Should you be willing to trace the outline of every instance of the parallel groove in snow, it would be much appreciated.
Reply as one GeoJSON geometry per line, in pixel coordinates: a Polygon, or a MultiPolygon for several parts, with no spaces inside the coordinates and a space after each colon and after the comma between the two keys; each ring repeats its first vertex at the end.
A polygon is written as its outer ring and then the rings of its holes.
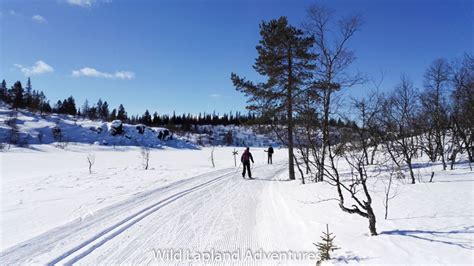
{"type": "MultiPolygon", "coordinates": [[[[0,264],[21,264],[44,263],[51,265],[58,264],[89,263],[158,263],[149,249],[156,246],[204,251],[212,249],[223,251],[232,251],[238,248],[244,250],[249,248],[255,250],[263,246],[268,246],[268,243],[259,243],[255,230],[255,211],[262,189],[267,183],[261,180],[250,181],[241,179],[240,169],[230,168],[201,175],[175,182],[167,186],[138,194],[126,200],[100,210],[93,215],[82,220],[77,220],[49,231],[18,245],[3,251],[0,255],[0,264]]],[[[254,174],[265,173],[266,180],[272,179],[274,175],[284,169],[284,164],[277,164],[273,166],[261,166],[253,168],[254,174]]]]}
{"type": "Polygon", "coordinates": [[[234,251],[238,249],[244,252],[248,249],[256,250],[270,246],[270,243],[261,243],[255,228],[256,220],[256,206],[260,200],[262,190],[275,175],[284,169],[284,165],[255,167],[255,173],[265,171],[266,180],[243,181],[239,174],[232,178],[227,178],[193,194],[192,198],[175,202],[171,205],[164,207],[162,211],[152,215],[141,223],[142,227],[134,227],[108,244],[96,250],[97,253],[87,257],[80,263],[89,264],[95,264],[99,263],[112,264],[122,263],[127,264],[148,263],[157,264],[176,264],[176,261],[160,261],[153,257],[153,249],[167,249],[201,251],[208,251],[212,249],[219,251],[234,251]]]}
{"type": "MultiPolygon", "coordinates": [[[[5,250],[0,253],[0,264],[23,263],[38,263],[39,261],[35,258],[43,256],[51,252],[55,252],[62,247],[66,247],[71,244],[74,240],[83,242],[83,235],[87,235],[89,230],[94,230],[94,225],[101,229],[104,224],[115,222],[119,218],[124,219],[121,216],[143,206],[148,201],[154,201],[158,197],[166,196],[170,192],[174,190],[179,189],[202,179],[220,177],[235,173],[235,169],[231,168],[217,171],[174,182],[169,185],[138,194],[126,200],[100,210],[94,215],[82,220],[78,219],[62,226],[55,228],[36,237],[5,250]],[[69,239],[73,237],[80,239],[69,239]]],[[[72,243],[73,247],[78,246],[72,243]]],[[[41,262],[45,258],[40,258],[41,262]]]]}

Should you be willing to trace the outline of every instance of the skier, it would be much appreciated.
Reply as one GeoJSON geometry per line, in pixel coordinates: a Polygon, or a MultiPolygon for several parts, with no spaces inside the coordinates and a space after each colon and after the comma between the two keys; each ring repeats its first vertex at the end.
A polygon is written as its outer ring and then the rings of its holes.
{"type": "Polygon", "coordinates": [[[250,167],[250,160],[253,164],[254,162],[253,157],[249,150],[249,147],[247,147],[245,151],[243,153],[241,157],[241,161],[243,165],[243,169],[242,176],[244,179],[245,177],[246,170],[248,173],[249,179],[253,179],[252,178],[250,167]]]}
{"type": "Polygon", "coordinates": [[[268,157],[267,164],[272,164],[272,156],[274,152],[274,150],[272,146],[270,145],[268,149],[269,150],[266,150],[264,151],[268,153],[268,157]]]}

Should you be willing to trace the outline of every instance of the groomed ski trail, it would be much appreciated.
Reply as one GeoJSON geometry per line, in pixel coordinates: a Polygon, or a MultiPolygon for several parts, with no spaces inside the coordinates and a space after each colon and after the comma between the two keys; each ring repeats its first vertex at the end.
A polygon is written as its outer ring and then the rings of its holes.
{"type": "Polygon", "coordinates": [[[255,229],[256,221],[256,209],[263,190],[278,173],[286,169],[286,163],[277,163],[273,165],[262,165],[252,169],[255,180],[243,180],[239,169],[232,168],[216,171],[175,182],[167,186],[138,194],[124,201],[103,209],[84,219],[79,219],[51,230],[1,252],[0,257],[0,264],[106,264],[164,263],[157,256],[157,250],[188,250],[201,252],[213,250],[233,252],[238,249],[244,251],[248,249],[256,250],[265,246],[269,243],[261,243],[255,229]]]}

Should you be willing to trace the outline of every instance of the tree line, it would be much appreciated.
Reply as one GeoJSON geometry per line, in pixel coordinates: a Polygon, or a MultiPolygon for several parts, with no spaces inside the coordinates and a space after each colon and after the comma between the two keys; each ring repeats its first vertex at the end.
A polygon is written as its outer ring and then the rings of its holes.
{"type": "Polygon", "coordinates": [[[43,114],[47,114],[54,113],[70,115],[93,120],[112,121],[117,119],[130,124],[144,124],[148,126],[157,126],[172,127],[187,131],[191,130],[193,125],[231,125],[254,124],[260,123],[261,119],[254,113],[250,112],[243,114],[240,112],[231,112],[221,115],[215,112],[211,113],[201,113],[194,115],[189,113],[185,114],[176,114],[174,111],[172,115],[155,113],[151,114],[148,109],[141,115],[129,115],[121,103],[117,109],[110,110],[108,102],[100,99],[94,104],[90,104],[87,99],[82,106],[78,107],[73,95],[63,100],[59,100],[52,106],[43,92],[32,88],[31,79],[28,78],[25,88],[20,81],[16,81],[11,88],[8,88],[5,80],[2,81],[0,88],[0,100],[10,104],[12,108],[19,109],[23,108],[43,114]]]}

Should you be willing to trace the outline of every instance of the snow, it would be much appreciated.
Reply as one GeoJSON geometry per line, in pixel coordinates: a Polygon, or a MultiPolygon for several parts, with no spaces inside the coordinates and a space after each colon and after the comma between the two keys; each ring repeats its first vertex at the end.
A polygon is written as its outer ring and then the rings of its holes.
{"type": "MultiPolygon", "coordinates": [[[[428,183],[431,168],[419,168],[417,173],[422,182],[412,185],[402,181],[396,181],[398,195],[390,203],[389,220],[383,220],[383,182],[379,178],[371,181],[379,236],[368,236],[368,221],[360,216],[344,213],[338,208],[333,187],[326,183],[314,183],[303,185],[298,181],[287,181],[286,149],[276,149],[273,165],[267,165],[263,148],[252,148],[256,162],[252,172],[257,180],[244,180],[240,175],[241,167],[235,168],[232,155],[233,147],[219,147],[214,150],[216,168],[212,168],[210,160],[211,148],[196,150],[168,148],[151,150],[150,170],[142,170],[139,148],[71,144],[62,150],[50,145],[33,145],[29,148],[15,148],[1,154],[1,245],[0,264],[16,263],[21,264],[68,263],[75,262],[83,264],[152,263],[161,264],[159,253],[170,249],[178,251],[240,252],[238,263],[250,263],[246,251],[253,251],[254,263],[313,264],[315,260],[258,260],[258,252],[312,252],[316,251],[313,243],[318,242],[326,224],[336,236],[335,244],[341,248],[333,253],[333,264],[472,264],[474,248],[473,191],[474,178],[466,163],[458,164],[456,170],[441,171],[438,164],[434,183],[428,183]],[[88,173],[86,155],[94,153],[96,159],[92,174],[88,173]]],[[[276,258],[282,259],[281,253],[275,253],[276,258]]]]}
{"type": "MultiPolygon", "coordinates": [[[[155,149],[151,150],[150,159],[150,170],[144,171],[141,164],[140,151],[139,147],[109,147],[89,145],[71,145],[64,150],[48,145],[34,145],[29,149],[16,148],[1,154],[2,170],[2,213],[1,217],[2,225],[2,246],[7,247],[40,233],[51,226],[56,226],[80,217],[85,217],[92,214],[98,209],[129,197],[137,193],[145,191],[158,186],[163,186],[175,181],[184,179],[213,170],[209,158],[211,152],[209,148],[193,151],[168,148],[164,150],[155,149]],[[92,167],[92,174],[88,173],[87,154],[94,154],[95,163],[92,167]],[[28,162],[28,167],[20,167],[24,162],[28,162]],[[20,221],[25,224],[17,226],[20,221]]],[[[215,150],[216,169],[233,166],[233,160],[225,163],[221,162],[223,157],[232,157],[230,150],[215,150]]]]}
{"type": "MultiPolygon", "coordinates": [[[[112,124],[86,120],[74,121],[72,117],[62,116],[45,117],[21,111],[16,120],[22,138],[30,136],[31,143],[26,147],[13,146],[0,152],[0,265],[15,264],[175,264],[179,262],[198,264],[235,264],[256,265],[260,264],[305,265],[316,263],[316,246],[327,224],[336,237],[335,244],[340,247],[324,265],[368,264],[441,265],[474,265],[474,175],[465,159],[452,170],[443,171],[440,163],[426,164],[427,158],[418,158],[414,165],[418,184],[409,184],[408,179],[394,180],[396,195],[390,202],[388,219],[384,220],[384,191],[388,172],[368,180],[377,219],[378,236],[369,236],[367,219],[339,210],[335,188],[325,182],[302,185],[300,180],[288,181],[287,149],[275,148],[274,165],[267,165],[265,148],[251,148],[255,162],[252,170],[255,181],[241,178],[241,166],[234,167],[233,150],[244,151],[241,147],[201,147],[196,144],[199,134],[190,134],[165,141],[157,140],[158,128],[146,128],[142,135],[135,126],[123,124],[125,134],[111,137],[109,131],[112,124]],[[59,147],[53,138],[51,129],[59,124],[69,144],[59,147]],[[140,147],[143,143],[150,148],[149,170],[143,170],[140,147]],[[38,131],[44,131],[44,145],[36,143],[38,131]],[[87,158],[90,154],[96,159],[89,174],[87,158]],[[436,173],[433,184],[428,182],[433,169],[436,173]],[[211,151],[216,167],[212,168],[211,151]]],[[[214,133],[203,135],[216,140],[232,129],[236,145],[250,144],[267,146],[272,139],[255,133],[249,128],[229,126],[203,127],[214,133]]],[[[348,166],[340,162],[338,166],[343,177],[351,175],[348,166]]],[[[0,107],[0,119],[7,120],[11,111],[0,107]]],[[[4,138],[10,129],[0,122],[0,136],[4,138]]]]}
{"type": "Polygon", "coordinates": [[[111,127],[116,128],[120,127],[122,125],[122,121],[120,120],[113,120],[111,123],[111,127]]]}
{"type": "MultiPolygon", "coordinates": [[[[372,189],[377,221],[378,236],[369,236],[367,220],[359,216],[342,212],[337,205],[337,195],[333,187],[326,183],[301,185],[296,182],[272,182],[263,192],[266,196],[257,212],[260,223],[257,230],[263,238],[273,237],[269,249],[299,249],[308,250],[314,248],[313,243],[318,242],[327,223],[331,232],[335,234],[335,244],[341,248],[333,253],[334,264],[388,264],[431,265],[435,264],[448,265],[463,264],[472,265],[474,261],[474,176],[466,164],[453,171],[438,171],[435,183],[428,183],[430,169],[421,169],[420,174],[424,182],[413,185],[405,181],[398,183],[398,195],[390,201],[388,219],[384,220],[383,194],[384,186],[380,180],[374,182],[372,189]],[[270,216],[279,217],[275,220],[265,219],[270,216]],[[275,234],[275,232],[285,232],[285,234],[275,234]]],[[[286,173],[279,178],[286,179],[286,173]]]]}

